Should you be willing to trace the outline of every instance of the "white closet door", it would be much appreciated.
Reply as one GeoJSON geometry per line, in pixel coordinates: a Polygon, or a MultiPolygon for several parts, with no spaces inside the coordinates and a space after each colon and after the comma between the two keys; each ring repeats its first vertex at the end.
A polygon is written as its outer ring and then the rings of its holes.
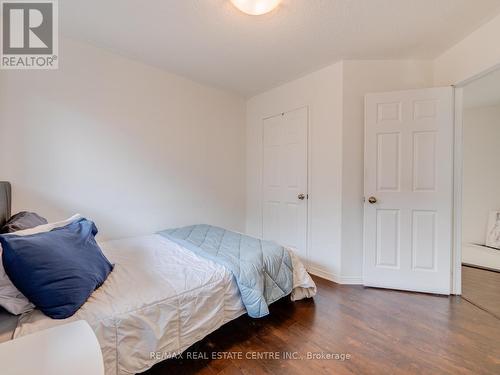
{"type": "Polygon", "coordinates": [[[308,199],[307,184],[307,169],[308,108],[299,109],[274,116],[263,121],[263,237],[296,248],[301,258],[306,259],[307,234],[307,203],[308,199]]]}
{"type": "Polygon", "coordinates": [[[365,111],[365,171],[364,258],[363,277],[365,285],[370,286],[446,294],[450,293],[451,280],[453,169],[453,91],[451,87],[370,94],[366,96],[365,111]]]}

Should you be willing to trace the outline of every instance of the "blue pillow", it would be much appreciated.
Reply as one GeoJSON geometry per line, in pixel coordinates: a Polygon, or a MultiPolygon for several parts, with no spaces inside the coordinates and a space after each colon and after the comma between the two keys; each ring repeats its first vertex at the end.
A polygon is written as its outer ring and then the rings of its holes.
{"type": "Polygon", "coordinates": [[[113,268],[112,264],[108,261],[97,244],[94,237],[97,233],[97,229],[93,222],[83,219],[60,228],[47,232],[24,236],[17,236],[13,234],[0,235],[0,242],[3,249],[2,258],[4,269],[14,285],[38,308],[49,317],[56,319],[63,319],[72,316],[85,302],[95,289],[102,285],[113,268]]]}

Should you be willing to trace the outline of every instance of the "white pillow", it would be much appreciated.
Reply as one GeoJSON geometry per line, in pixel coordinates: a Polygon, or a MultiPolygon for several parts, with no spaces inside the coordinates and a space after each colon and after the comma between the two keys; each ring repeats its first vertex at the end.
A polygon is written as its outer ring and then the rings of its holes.
{"type": "Polygon", "coordinates": [[[21,230],[15,232],[9,233],[9,235],[24,236],[35,234],[39,233],[48,232],[56,228],[63,227],[69,224],[82,218],[81,214],[76,214],[67,219],[52,223],[45,224],[37,226],[32,228],[21,230]]]}
{"type": "MultiPolygon", "coordinates": [[[[32,310],[34,306],[12,283],[5,271],[2,262],[2,248],[0,244],[0,305],[6,310],[14,315],[18,315],[32,310]]],[[[23,236],[51,231],[53,229],[65,226],[82,218],[78,213],[65,220],[53,223],[49,223],[32,228],[11,233],[9,235],[23,236]]]]}

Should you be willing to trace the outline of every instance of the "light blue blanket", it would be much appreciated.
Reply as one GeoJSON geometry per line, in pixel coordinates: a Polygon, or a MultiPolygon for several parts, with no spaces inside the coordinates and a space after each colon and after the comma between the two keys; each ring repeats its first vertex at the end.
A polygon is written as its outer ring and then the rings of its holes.
{"type": "Polygon", "coordinates": [[[290,255],[286,249],[273,242],[263,240],[209,225],[195,225],[186,227],[165,230],[157,233],[194,252],[198,255],[211,260],[229,269],[233,274],[237,282],[243,303],[249,316],[256,318],[262,317],[270,313],[267,305],[291,293],[293,283],[292,264],[290,255]]]}

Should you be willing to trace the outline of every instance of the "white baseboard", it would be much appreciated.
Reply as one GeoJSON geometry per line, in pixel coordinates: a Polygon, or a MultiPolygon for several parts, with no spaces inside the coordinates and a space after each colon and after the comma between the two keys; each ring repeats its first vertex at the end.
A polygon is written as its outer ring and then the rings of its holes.
{"type": "Polygon", "coordinates": [[[334,274],[312,266],[308,266],[310,267],[307,267],[307,271],[311,274],[319,277],[333,282],[340,283],[340,279],[334,274]]]}
{"type": "Polygon", "coordinates": [[[357,277],[343,277],[316,267],[310,266],[308,268],[308,272],[314,275],[322,278],[339,284],[352,285],[362,285],[363,281],[361,276],[357,277]]]}

